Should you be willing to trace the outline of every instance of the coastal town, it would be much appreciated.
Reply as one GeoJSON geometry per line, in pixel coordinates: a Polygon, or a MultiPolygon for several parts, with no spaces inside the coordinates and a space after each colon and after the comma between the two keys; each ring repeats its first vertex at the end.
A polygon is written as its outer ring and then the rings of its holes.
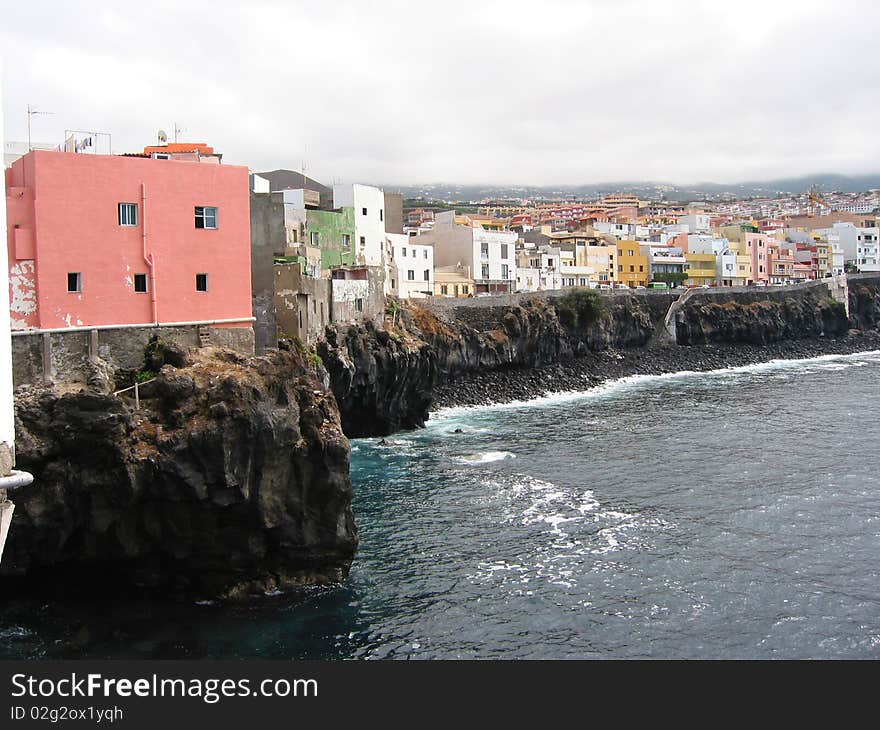
{"type": "Polygon", "coordinates": [[[161,130],[154,145],[115,155],[97,133],[74,133],[53,149],[4,147],[11,324],[14,334],[149,326],[194,327],[221,343],[262,352],[288,337],[313,345],[327,324],[380,321],[388,298],[469,298],[570,289],[631,290],[788,285],[847,273],[880,271],[879,191],[857,194],[820,194],[816,189],[775,199],[682,203],[641,200],[632,194],[607,194],[592,200],[469,200],[466,213],[448,202],[404,199],[403,194],[364,184],[325,185],[294,170],[257,171],[223,162],[223,154],[206,143],[173,142],[161,130]]]}

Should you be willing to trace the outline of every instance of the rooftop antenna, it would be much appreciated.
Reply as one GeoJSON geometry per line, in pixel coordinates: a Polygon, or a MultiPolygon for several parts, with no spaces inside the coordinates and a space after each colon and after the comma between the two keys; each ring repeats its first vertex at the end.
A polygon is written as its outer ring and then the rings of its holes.
{"type": "Polygon", "coordinates": [[[179,127],[177,122],[173,122],[173,130],[174,142],[177,143],[178,141],[178,134],[187,131],[183,128],[179,127]]]}
{"type": "Polygon", "coordinates": [[[31,134],[31,117],[35,115],[51,115],[55,112],[40,111],[28,104],[27,107],[27,116],[28,138],[28,150],[32,151],[31,134]]]}

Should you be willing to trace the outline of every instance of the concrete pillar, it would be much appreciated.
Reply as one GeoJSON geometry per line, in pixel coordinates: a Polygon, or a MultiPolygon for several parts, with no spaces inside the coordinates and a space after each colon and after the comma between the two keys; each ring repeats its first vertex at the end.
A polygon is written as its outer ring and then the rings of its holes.
{"type": "Polygon", "coordinates": [[[48,333],[42,333],[42,359],[43,377],[44,383],[51,384],[52,382],[52,352],[51,335],[48,333]]]}
{"type": "Polygon", "coordinates": [[[829,278],[825,280],[827,286],[831,297],[836,301],[843,303],[846,309],[847,318],[849,315],[848,280],[846,274],[841,274],[829,278]]]}
{"type": "Polygon", "coordinates": [[[98,356],[98,329],[89,330],[88,353],[89,362],[94,363],[98,356]]]}

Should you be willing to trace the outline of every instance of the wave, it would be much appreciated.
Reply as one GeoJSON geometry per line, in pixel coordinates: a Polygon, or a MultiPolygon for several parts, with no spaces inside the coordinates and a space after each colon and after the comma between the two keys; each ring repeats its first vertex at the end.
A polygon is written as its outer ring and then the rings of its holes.
{"type": "Polygon", "coordinates": [[[806,372],[817,365],[820,369],[837,370],[864,365],[860,360],[880,357],[880,349],[848,354],[834,354],[798,359],[776,359],[758,363],[703,371],[685,370],[653,375],[638,374],[608,381],[598,386],[585,390],[573,390],[553,392],[530,399],[471,406],[454,406],[431,412],[427,428],[476,412],[499,410],[516,410],[526,408],[540,408],[611,395],[626,390],[657,382],[724,376],[792,369],[802,369],[806,372]]]}

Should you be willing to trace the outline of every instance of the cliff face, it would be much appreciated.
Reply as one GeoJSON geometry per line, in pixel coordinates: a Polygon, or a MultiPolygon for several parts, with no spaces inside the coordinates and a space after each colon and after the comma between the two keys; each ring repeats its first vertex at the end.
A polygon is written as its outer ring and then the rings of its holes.
{"type": "Polygon", "coordinates": [[[743,343],[761,345],[779,341],[844,335],[848,332],[849,323],[844,305],[830,298],[827,287],[820,285],[788,291],[718,293],[714,292],[697,292],[689,296],[675,314],[675,331],[677,345],[700,345],[712,343],[743,343]]]}
{"type": "Polygon", "coordinates": [[[436,386],[476,372],[514,367],[539,367],[561,362],[594,350],[642,346],[649,342],[674,297],[621,295],[601,299],[593,293],[556,300],[539,298],[524,299],[517,306],[497,307],[463,306],[456,308],[441,316],[413,302],[402,308],[399,323],[388,330],[365,327],[329,328],[317,351],[329,373],[332,388],[339,404],[345,433],[350,437],[387,435],[401,429],[424,426],[436,386]]]}
{"type": "Polygon", "coordinates": [[[359,540],[352,513],[348,442],[342,432],[335,400],[295,352],[278,352],[246,360],[230,352],[207,350],[182,368],[164,367],[155,382],[145,387],[141,411],[115,396],[85,391],[71,392],[37,389],[17,394],[17,462],[34,475],[39,488],[23,491],[18,499],[14,526],[2,566],[3,574],[38,578],[48,572],[55,578],[75,575],[77,580],[94,578],[198,595],[231,597],[307,583],[338,581],[346,575],[359,540]]]}
{"type": "Polygon", "coordinates": [[[874,275],[858,275],[849,277],[849,291],[850,323],[853,328],[864,330],[880,329],[880,276],[874,275]]]}

